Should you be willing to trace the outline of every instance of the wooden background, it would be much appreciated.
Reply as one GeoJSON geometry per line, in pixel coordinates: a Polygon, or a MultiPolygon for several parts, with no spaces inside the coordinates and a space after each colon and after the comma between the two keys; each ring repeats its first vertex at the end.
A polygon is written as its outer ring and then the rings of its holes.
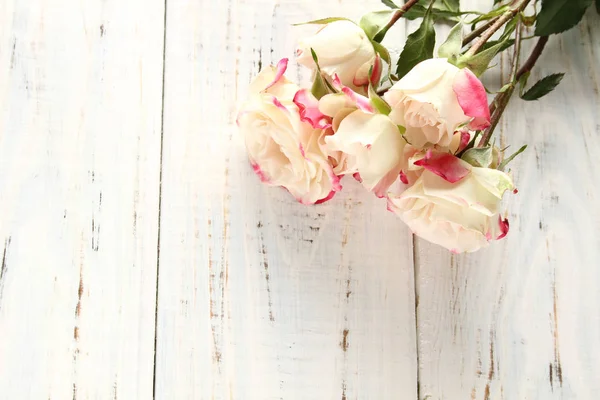
{"type": "MultiPolygon", "coordinates": [[[[247,162],[234,122],[236,107],[260,67],[293,55],[295,39],[314,28],[289,26],[293,23],[334,15],[353,17],[382,6],[378,0],[29,0],[0,0],[0,399],[238,399],[242,400],[293,399],[420,399],[596,399],[600,390],[600,171],[599,17],[591,10],[579,27],[551,40],[532,79],[554,72],[568,73],[556,92],[538,102],[513,101],[499,129],[502,143],[531,146],[513,165],[519,194],[505,197],[512,229],[509,237],[476,254],[459,256],[412,237],[408,229],[386,211],[385,202],[368,195],[352,179],[344,179],[344,191],[325,205],[306,207],[294,202],[286,192],[260,185],[247,162]]],[[[406,34],[416,26],[399,22],[386,39],[397,55],[406,34]]],[[[509,60],[505,56],[485,83],[498,89],[509,60]]],[[[463,8],[488,9],[492,0],[462,0],[463,8]]],[[[307,83],[310,73],[291,64],[289,77],[307,83]]]]}

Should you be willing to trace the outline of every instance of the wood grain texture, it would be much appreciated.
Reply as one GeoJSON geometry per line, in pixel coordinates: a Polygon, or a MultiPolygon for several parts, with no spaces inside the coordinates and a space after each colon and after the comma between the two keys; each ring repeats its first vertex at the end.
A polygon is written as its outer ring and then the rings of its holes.
{"type": "MultiPolygon", "coordinates": [[[[597,307],[600,294],[600,220],[598,183],[600,179],[593,155],[600,152],[599,96],[598,92],[600,52],[597,39],[600,34],[595,13],[590,13],[580,26],[560,36],[553,35],[530,79],[531,83],[550,73],[566,72],[565,78],[556,91],[537,102],[525,102],[517,98],[513,99],[497,131],[502,147],[511,143],[513,150],[528,142],[530,148],[511,165],[519,193],[504,196],[512,229],[507,238],[478,253],[456,257],[422,240],[417,241],[417,274],[420,399],[595,399],[600,389],[600,382],[597,378],[600,354],[600,313],[597,307]]],[[[499,79],[491,77],[486,84],[499,89],[499,79]]],[[[471,0],[470,5],[482,9],[490,5],[471,0]]],[[[505,80],[509,72],[507,56],[503,61],[505,80]]],[[[533,46],[531,42],[525,46],[524,55],[533,46]]]]}
{"type": "MultiPolygon", "coordinates": [[[[410,233],[387,213],[385,202],[371,197],[350,179],[344,180],[345,192],[323,206],[303,207],[282,190],[261,185],[251,169],[235,125],[236,106],[245,96],[250,81],[260,68],[285,56],[292,58],[298,34],[314,31],[314,27],[293,28],[291,24],[331,15],[355,17],[369,7],[380,7],[379,1],[252,1],[196,2],[170,0],[167,9],[164,148],[163,159],[156,385],[156,399],[416,399],[416,363],[412,249],[410,233]]],[[[291,65],[288,77],[307,83],[308,72],[291,65]]]]}
{"type": "Polygon", "coordinates": [[[157,237],[164,9],[162,1],[147,0],[26,1],[0,1],[0,245],[0,399],[149,399],[152,395],[157,237]]]}

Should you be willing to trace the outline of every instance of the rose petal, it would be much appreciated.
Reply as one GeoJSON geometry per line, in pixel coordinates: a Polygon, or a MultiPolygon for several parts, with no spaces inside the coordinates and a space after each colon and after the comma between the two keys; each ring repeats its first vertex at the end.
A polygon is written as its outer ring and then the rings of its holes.
{"type": "Polygon", "coordinates": [[[490,113],[487,101],[487,97],[484,86],[474,74],[469,69],[465,68],[458,72],[454,79],[453,86],[454,93],[456,94],[458,102],[464,113],[468,116],[473,118],[469,125],[469,129],[476,130],[484,129],[490,125],[490,113]]]}
{"type": "Polygon", "coordinates": [[[288,114],[291,112],[275,97],[273,97],[272,101],[274,105],[282,111],[283,111],[288,114]]]}
{"type": "Polygon", "coordinates": [[[382,69],[382,64],[381,59],[379,55],[376,55],[375,62],[373,66],[373,68],[371,78],[371,83],[375,88],[379,83],[379,81],[381,77],[382,69]]]}
{"type": "Polygon", "coordinates": [[[313,204],[321,204],[333,198],[336,192],[335,190],[332,190],[325,198],[318,200],[313,204]]]}
{"type": "Polygon", "coordinates": [[[276,84],[283,76],[287,68],[289,59],[285,58],[282,58],[278,63],[276,67],[276,73],[273,81],[266,86],[264,90],[265,91],[267,90],[276,84]]]}
{"type": "Polygon", "coordinates": [[[400,181],[405,184],[409,184],[409,182],[406,175],[403,170],[401,170],[399,175],[400,177],[400,181]]]}
{"type": "Polygon", "coordinates": [[[360,183],[362,183],[362,179],[360,175],[360,173],[356,172],[353,174],[353,178],[360,183]]]}
{"type": "Polygon", "coordinates": [[[253,170],[263,183],[268,183],[270,180],[266,175],[261,169],[259,165],[254,163],[251,163],[253,170]]]}
{"type": "Polygon", "coordinates": [[[469,168],[466,167],[460,159],[448,153],[433,153],[430,149],[426,154],[424,158],[414,162],[414,165],[421,166],[427,170],[441,177],[451,183],[455,183],[461,180],[471,172],[469,168]]]}
{"type": "Polygon", "coordinates": [[[508,219],[504,219],[504,221],[500,215],[498,221],[501,234],[495,239],[499,240],[503,238],[508,234],[509,228],[509,223],[508,219]]]}
{"type": "Polygon", "coordinates": [[[331,118],[329,118],[319,110],[319,101],[306,88],[298,91],[294,97],[293,101],[299,109],[299,114],[302,121],[310,123],[313,128],[318,129],[325,129],[331,127],[331,118]]]}
{"type": "Polygon", "coordinates": [[[470,141],[471,137],[470,133],[467,131],[461,131],[460,134],[460,142],[457,152],[459,152],[466,148],[466,147],[470,141]]]}
{"type": "Polygon", "coordinates": [[[336,73],[333,78],[333,83],[335,88],[341,91],[356,104],[357,107],[361,110],[368,113],[374,113],[374,108],[368,98],[357,93],[350,88],[342,84],[340,78],[336,73]]]}

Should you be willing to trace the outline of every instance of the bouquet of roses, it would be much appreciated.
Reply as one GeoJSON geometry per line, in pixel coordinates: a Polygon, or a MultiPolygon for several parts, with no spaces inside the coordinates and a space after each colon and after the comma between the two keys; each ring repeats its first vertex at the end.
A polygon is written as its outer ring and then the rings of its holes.
{"type": "Polygon", "coordinates": [[[558,33],[577,25],[592,0],[543,0],[540,7],[531,0],[494,1],[494,9],[487,13],[460,11],[459,0],[408,0],[401,8],[389,0],[382,0],[391,10],[368,13],[357,23],[344,18],[329,18],[308,22],[323,25],[316,34],[300,41],[296,56],[297,63],[314,70],[312,88],[301,88],[285,77],[288,59],[263,69],[250,85],[250,97],[241,108],[236,122],[244,136],[251,165],[261,181],[269,185],[285,187],[301,204],[317,204],[330,200],[342,187],[339,180],[345,175],[351,175],[373,194],[387,199],[388,209],[402,219],[416,235],[456,252],[472,252],[508,234],[509,222],[501,216],[500,203],[505,191],[517,192],[506,165],[527,146],[509,155],[495,145],[491,135],[514,92],[525,100],[536,100],[548,93],[561,81],[562,74],[549,75],[527,89],[527,79],[551,34],[558,33]],[[489,69],[491,60],[501,51],[513,51],[511,76],[488,106],[488,95],[479,77],[489,69]],[[423,18],[418,29],[408,36],[398,60],[393,63],[388,51],[381,43],[390,28],[402,17],[410,19],[423,18]],[[434,57],[436,21],[456,23],[434,57]],[[521,62],[521,41],[537,37],[537,42],[528,58],[521,62]],[[523,37],[523,31],[535,26],[534,37],[523,37]]]}

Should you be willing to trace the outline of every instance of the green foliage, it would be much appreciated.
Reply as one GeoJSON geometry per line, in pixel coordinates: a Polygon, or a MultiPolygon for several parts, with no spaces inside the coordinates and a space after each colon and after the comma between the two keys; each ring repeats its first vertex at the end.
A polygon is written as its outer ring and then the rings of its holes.
{"type": "Polygon", "coordinates": [[[439,47],[438,52],[438,57],[443,58],[447,58],[452,61],[459,55],[462,48],[463,34],[463,26],[462,22],[458,22],[451,30],[446,41],[439,47]]]}
{"type": "Polygon", "coordinates": [[[457,64],[460,67],[466,67],[470,69],[475,75],[479,76],[484,73],[487,69],[491,61],[497,54],[501,48],[505,47],[505,42],[501,42],[494,45],[469,57],[463,56],[459,57],[457,64]]]}
{"type": "Polygon", "coordinates": [[[556,73],[543,78],[537,82],[528,90],[520,96],[523,100],[530,101],[537,100],[551,92],[558,85],[562,79],[565,73],[556,73]]]}
{"type": "Polygon", "coordinates": [[[461,158],[470,164],[475,167],[480,167],[487,168],[491,165],[493,158],[493,151],[492,146],[488,146],[482,147],[474,147],[469,149],[465,151],[461,158]]]}
{"type": "Polygon", "coordinates": [[[359,25],[365,32],[369,38],[377,42],[381,42],[386,32],[385,28],[395,11],[390,10],[381,11],[371,12],[364,15],[360,20],[359,25]]]}
{"type": "MultiPolygon", "coordinates": [[[[579,23],[588,7],[592,4],[593,0],[542,0],[542,7],[537,17],[537,21],[535,31],[535,36],[545,36],[562,32],[571,28],[579,23]]],[[[597,6],[600,0],[596,0],[597,6]]]]}
{"type": "Polygon", "coordinates": [[[500,164],[497,169],[502,171],[514,158],[523,152],[524,152],[527,147],[527,145],[525,145],[523,146],[513,154],[507,158],[503,160],[500,164]]]}
{"type": "Polygon", "coordinates": [[[435,45],[435,34],[433,17],[431,10],[431,6],[425,14],[422,22],[418,29],[408,36],[403,50],[398,61],[397,72],[398,77],[401,78],[405,75],[416,65],[422,61],[432,58],[435,45]]]}
{"type": "Polygon", "coordinates": [[[393,1],[389,0],[382,0],[382,3],[387,6],[393,9],[397,9],[399,8],[393,1]]]}
{"type": "Polygon", "coordinates": [[[316,24],[321,25],[328,24],[332,22],[344,20],[350,21],[349,19],[341,17],[331,17],[327,18],[319,19],[301,23],[293,24],[293,26],[297,26],[311,24],[316,24]]]}

